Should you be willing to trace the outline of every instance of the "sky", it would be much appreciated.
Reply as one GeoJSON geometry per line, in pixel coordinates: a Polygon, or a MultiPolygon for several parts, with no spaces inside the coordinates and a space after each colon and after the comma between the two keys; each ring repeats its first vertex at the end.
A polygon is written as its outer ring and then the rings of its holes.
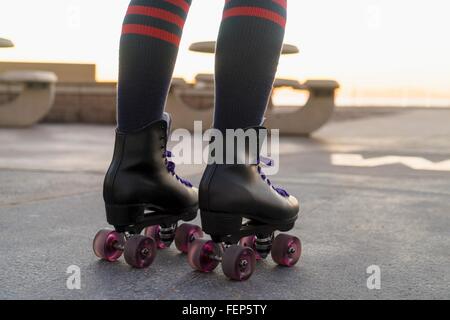
{"type": "MultiPolygon", "coordinates": [[[[278,73],[279,77],[303,80],[310,79],[336,79],[342,86],[338,101],[342,104],[351,104],[450,105],[450,41],[448,41],[450,29],[450,0],[319,0],[290,0],[285,42],[300,47],[300,55],[281,57],[278,73]]],[[[12,39],[17,47],[10,49],[0,49],[0,61],[36,61],[97,63],[97,80],[102,81],[117,80],[118,46],[122,21],[129,0],[1,0],[0,5],[0,37],[12,39]]],[[[194,0],[187,22],[174,75],[192,80],[197,73],[212,72],[214,60],[212,55],[193,53],[188,51],[189,44],[196,41],[215,40],[219,27],[224,0],[194,0]]]]}

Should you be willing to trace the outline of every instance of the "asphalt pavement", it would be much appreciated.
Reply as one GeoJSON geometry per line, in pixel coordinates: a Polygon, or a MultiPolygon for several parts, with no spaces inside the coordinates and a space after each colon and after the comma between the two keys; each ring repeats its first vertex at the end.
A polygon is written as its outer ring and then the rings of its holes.
{"type": "MultiPolygon", "coordinates": [[[[0,299],[450,299],[450,109],[406,109],[400,112],[332,122],[309,138],[285,137],[281,138],[280,171],[272,180],[300,199],[302,204],[301,217],[292,233],[300,237],[303,244],[303,255],[298,265],[289,269],[276,266],[270,258],[259,263],[256,272],[249,281],[240,283],[227,280],[220,268],[211,274],[203,274],[192,270],[185,257],[173,248],[159,252],[154,264],[147,270],[133,270],[122,259],[116,263],[101,262],[92,253],[92,239],[98,229],[106,227],[101,193],[103,176],[111,157],[115,129],[110,126],[42,124],[28,129],[0,129],[0,282],[0,299]],[[70,290],[67,286],[69,266],[80,267],[81,290],[70,290]],[[368,267],[370,272],[379,269],[380,289],[370,286],[368,267]]],[[[202,167],[181,165],[177,170],[195,183],[199,183],[202,167]]]]}

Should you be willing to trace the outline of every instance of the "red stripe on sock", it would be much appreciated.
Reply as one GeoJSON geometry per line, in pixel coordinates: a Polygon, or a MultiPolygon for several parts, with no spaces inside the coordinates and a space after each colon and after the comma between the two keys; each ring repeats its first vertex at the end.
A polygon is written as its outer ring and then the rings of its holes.
{"type": "Polygon", "coordinates": [[[134,34],[146,36],[159,39],[173,44],[179,46],[181,38],[174,34],[161,29],[147,26],[143,25],[133,24],[124,24],[122,30],[122,34],[134,34]]]}
{"type": "Polygon", "coordinates": [[[224,11],[223,18],[224,20],[230,17],[241,16],[249,16],[262,18],[274,22],[278,24],[284,28],[286,24],[286,19],[277,13],[269,10],[257,7],[234,7],[224,11]]]}
{"type": "Polygon", "coordinates": [[[190,5],[183,0],[165,0],[165,1],[170,3],[180,8],[186,13],[188,13],[190,6],[190,5]]]}
{"type": "Polygon", "coordinates": [[[172,23],[176,25],[181,29],[183,29],[185,21],[181,17],[166,10],[151,7],[139,6],[130,6],[127,11],[127,15],[140,15],[152,17],[172,23]]]}

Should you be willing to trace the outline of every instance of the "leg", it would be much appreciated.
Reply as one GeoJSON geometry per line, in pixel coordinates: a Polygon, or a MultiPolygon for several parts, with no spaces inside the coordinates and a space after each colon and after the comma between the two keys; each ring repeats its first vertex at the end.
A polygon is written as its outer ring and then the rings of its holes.
{"type": "MultiPolygon", "coordinates": [[[[232,279],[241,281],[249,278],[254,271],[257,258],[266,258],[270,252],[274,261],[281,265],[292,266],[300,259],[301,245],[299,238],[285,235],[274,237],[276,231],[286,232],[293,228],[299,212],[299,201],[285,190],[274,186],[261,169],[262,163],[271,164],[258,155],[268,133],[261,126],[264,114],[272,88],[283,41],[286,18],[286,0],[227,0],[225,7],[216,53],[216,105],[214,123],[215,128],[220,130],[244,128],[247,133],[257,136],[257,163],[239,164],[236,159],[244,159],[252,152],[250,143],[244,143],[245,148],[234,148],[234,162],[225,164],[221,162],[208,164],[200,184],[199,203],[203,230],[210,235],[212,240],[194,240],[188,254],[188,258],[192,267],[201,271],[212,271],[221,261],[224,274],[232,279]],[[219,243],[226,243],[225,250],[221,250],[219,243]]],[[[222,155],[227,153],[227,142],[236,143],[233,136],[224,135],[222,155]]]]}
{"type": "Polygon", "coordinates": [[[107,221],[115,230],[102,230],[97,233],[93,245],[95,254],[100,258],[110,261],[116,261],[123,253],[128,264],[137,268],[147,268],[153,261],[157,248],[166,248],[174,241],[179,251],[186,252],[189,245],[195,238],[202,236],[201,228],[184,224],[177,228],[178,220],[191,221],[196,217],[198,209],[198,197],[197,190],[192,184],[175,173],[175,163],[168,159],[173,156],[167,148],[168,136],[170,132],[170,120],[168,116],[163,117],[164,104],[171,79],[183,25],[191,0],[132,0],[125,19],[121,43],[118,117],[119,127],[117,131],[113,159],[104,179],[103,192],[107,221]],[[140,234],[145,229],[145,236],[140,234]]]}
{"type": "Polygon", "coordinates": [[[119,80],[118,91],[118,127],[121,132],[130,132],[141,128],[154,121],[161,119],[172,76],[182,32],[191,2],[191,0],[132,0],[130,4],[124,21],[120,46],[119,80]]]}
{"type": "Polygon", "coordinates": [[[216,105],[214,121],[215,129],[233,129],[261,125],[271,92],[283,42],[287,7],[286,0],[226,0],[223,18],[218,38],[216,58],[216,105]]]}

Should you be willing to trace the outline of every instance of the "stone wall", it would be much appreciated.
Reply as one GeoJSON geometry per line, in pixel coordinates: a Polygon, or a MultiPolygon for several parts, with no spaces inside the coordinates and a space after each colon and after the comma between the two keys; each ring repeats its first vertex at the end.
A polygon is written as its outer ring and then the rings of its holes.
{"type": "Polygon", "coordinates": [[[85,83],[81,84],[65,83],[57,83],[56,94],[54,106],[46,117],[44,121],[49,122],[59,122],[67,123],[74,122],[89,123],[112,124],[116,122],[116,83],[85,83]]]}

